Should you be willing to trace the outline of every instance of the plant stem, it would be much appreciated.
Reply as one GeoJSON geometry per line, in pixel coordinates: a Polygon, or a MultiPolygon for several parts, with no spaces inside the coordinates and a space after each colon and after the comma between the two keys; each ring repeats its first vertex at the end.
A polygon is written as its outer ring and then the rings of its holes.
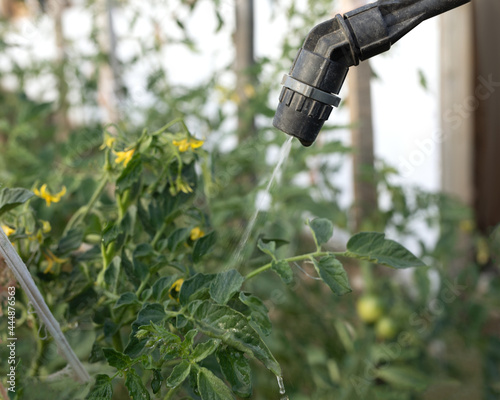
{"type": "Polygon", "coordinates": [[[65,232],[69,231],[74,225],[83,220],[87,217],[95,203],[98,199],[102,193],[108,182],[108,178],[105,174],[102,178],[98,186],[94,192],[88,203],[77,211],[69,221],[65,229],[65,232]]]}
{"type": "Polygon", "coordinates": [[[164,398],[164,400],[168,400],[173,398],[173,395],[177,392],[180,387],[180,385],[169,390],[164,398]]]}
{"type": "MultiPolygon", "coordinates": [[[[288,262],[293,262],[300,261],[317,257],[323,257],[329,255],[340,256],[344,256],[346,252],[324,252],[319,251],[310,253],[298,256],[296,256],[284,259],[284,261],[288,262]]],[[[261,267],[256,269],[245,276],[245,281],[271,268],[272,266],[272,262],[261,267]]]]}

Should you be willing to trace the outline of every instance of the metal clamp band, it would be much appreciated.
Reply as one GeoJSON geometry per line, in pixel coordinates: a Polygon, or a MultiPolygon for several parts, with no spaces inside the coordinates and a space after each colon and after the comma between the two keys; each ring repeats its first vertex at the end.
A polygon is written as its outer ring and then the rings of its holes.
{"type": "Polygon", "coordinates": [[[286,74],[283,76],[282,85],[285,87],[314,100],[336,107],[340,104],[341,98],[334,94],[328,93],[299,81],[290,76],[286,74]]]}

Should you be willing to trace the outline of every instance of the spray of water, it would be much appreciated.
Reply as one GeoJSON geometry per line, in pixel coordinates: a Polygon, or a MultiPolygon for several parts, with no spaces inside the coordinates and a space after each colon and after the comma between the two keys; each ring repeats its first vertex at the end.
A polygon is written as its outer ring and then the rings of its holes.
{"type": "Polygon", "coordinates": [[[260,201],[257,202],[255,210],[247,226],[239,243],[232,259],[234,265],[239,265],[242,260],[242,253],[249,239],[255,225],[258,216],[263,207],[264,200],[270,197],[270,191],[274,182],[280,174],[282,166],[283,166],[287,159],[291,150],[293,137],[289,137],[286,142],[282,145],[278,162],[275,167],[260,201]]]}

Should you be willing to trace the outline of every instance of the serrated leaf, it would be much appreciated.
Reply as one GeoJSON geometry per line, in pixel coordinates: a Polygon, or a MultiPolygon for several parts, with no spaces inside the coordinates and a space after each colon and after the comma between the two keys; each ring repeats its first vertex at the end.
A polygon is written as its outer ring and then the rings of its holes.
{"type": "Polygon", "coordinates": [[[203,360],[212,354],[217,349],[220,344],[220,340],[216,339],[211,339],[205,342],[200,343],[195,347],[191,355],[191,359],[195,362],[199,362],[203,360]]]}
{"type": "Polygon", "coordinates": [[[200,393],[202,400],[229,400],[234,398],[229,388],[225,385],[223,381],[215,375],[209,370],[203,367],[202,366],[199,370],[197,379],[198,389],[200,393]]]}
{"type": "Polygon", "coordinates": [[[113,292],[118,282],[119,275],[121,263],[121,259],[119,256],[115,256],[106,269],[104,273],[104,280],[109,290],[113,292]]]}
{"type": "Polygon", "coordinates": [[[222,304],[226,304],[233,295],[240,290],[241,286],[245,279],[238,271],[232,269],[216,274],[215,279],[211,282],[209,290],[210,295],[217,303],[222,304]]]}
{"type": "Polygon", "coordinates": [[[293,277],[294,275],[292,270],[287,261],[283,260],[275,261],[273,259],[271,266],[274,271],[278,274],[285,284],[289,284],[293,282],[293,277]]]}
{"type": "Polygon", "coordinates": [[[201,258],[207,254],[212,250],[217,238],[215,232],[211,232],[197,240],[195,243],[193,251],[193,261],[196,263],[201,260],[201,258]]]}
{"type": "Polygon", "coordinates": [[[84,234],[82,228],[72,228],[62,237],[58,244],[56,251],[57,254],[63,256],[79,248],[83,240],[83,236],[84,234]]]}
{"type": "Polygon", "coordinates": [[[181,290],[179,294],[179,300],[182,305],[186,305],[192,300],[201,298],[204,294],[208,295],[209,290],[211,282],[215,279],[216,275],[214,274],[205,274],[199,273],[184,281],[181,287],[181,290]]]}
{"type": "Polygon", "coordinates": [[[393,268],[400,269],[404,268],[425,266],[425,264],[402,245],[392,240],[385,239],[385,234],[374,232],[361,232],[351,237],[347,244],[347,249],[346,256],[370,261],[374,263],[386,265],[393,268]]]}
{"type": "Polygon", "coordinates": [[[421,390],[425,389],[428,383],[427,377],[419,371],[411,367],[405,366],[394,366],[388,365],[375,370],[374,372],[375,376],[396,387],[407,389],[421,390]]]}
{"type": "Polygon", "coordinates": [[[118,299],[113,307],[114,309],[129,305],[135,304],[139,304],[139,302],[135,293],[131,292],[124,292],[118,299]]]}
{"type": "Polygon", "coordinates": [[[260,361],[277,376],[281,375],[281,369],[278,363],[256,330],[248,324],[247,318],[242,314],[227,306],[215,304],[208,301],[201,301],[197,300],[187,306],[192,317],[192,322],[198,327],[200,331],[210,337],[220,339],[226,344],[246,353],[247,355],[260,361]]]}
{"type": "Polygon", "coordinates": [[[350,287],[347,274],[342,265],[334,256],[327,256],[317,260],[313,260],[313,263],[318,274],[321,278],[330,288],[335,295],[343,295],[352,291],[350,287]]]}
{"type": "Polygon", "coordinates": [[[119,227],[116,225],[112,223],[108,223],[102,232],[102,243],[106,248],[109,244],[117,239],[120,233],[119,227]]]}
{"type": "Polygon", "coordinates": [[[157,303],[145,303],[139,312],[136,319],[132,324],[132,332],[130,333],[129,342],[123,352],[133,358],[138,357],[144,348],[144,347],[148,339],[143,339],[139,340],[135,335],[140,327],[152,323],[158,324],[164,320],[166,316],[163,306],[157,303]]]}
{"type": "Polygon", "coordinates": [[[168,290],[171,288],[172,284],[179,278],[175,275],[170,275],[172,276],[165,276],[160,278],[153,284],[152,289],[152,293],[154,297],[157,301],[160,301],[168,295],[168,290]]]}
{"type": "Polygon", "coordinates": [[[175,366],[170,375],[166,381],[166,385],[171,388],[179,386],[188,376],[190,372],[191,368],[191,363],[186,360],[182,360],[179,364],[175,366]]]}
{"type": "Polygon", "coordinates": [[[167,247],[169,251],[174,252],[178,248],[180,244],[186,241],[190,235],[190,229],[186,228],[180,228],[176,230],[168,237],[167,247]]]}
{"type": "Polygon", "coordinates": [[[125,190],[131,187],[134,183],[138,181],[142,173],[142,162],[139,154],[135,154],[129,162],[118,178],[116,182],[116,189],[121,193],[125,190]]]}
{"type": "Polygon", "coordinates": [[[333,235],[333,230],[334,228],[332,222],[326,219],[322,218],[317,218],[307,222],[312,231],[314,240],[318,249],[320,248],[322,244],[327,243],[333,235]]]}
{"type": "Polygon", "coordinates": [[[4,188],[0,190],[0,215],[24,203],[34,196],[34,193],[30,191],[23,188],[4,188]]]}
{"type": "Polygon", "coordinates": [[[112,381],[110,377],[106,375],[100,374],[96,376],[96,381],[93,387],[84,399],[88,400],[112,400],[113,390],[112,381]]]}
{"type": "Polygon", "coordinates": [[[105,357],[109,365],[118,369],[119,370],[123,370],[127,368],[132,364],[132,360],[129,356],[117,351],[112,348],[104,348],[102,350],[105,357]]]}
{"type": "Polygon", "coordinates": [[[153,369],[153,378],[151,382],[151,387],[154,395],[160,391],[162,382],[164,379],[162,373],[161,375],[161,370],[155,369],[153,369]]]}
{"type": "Polygon", "coordinates": [[[270,256],[274,259],[276,259],[275,252],[276,248],[276,244],[274,241],[264,242],[263,240],[259,239],[257,245],[258,248],[264,253],[270,256]]]}
{"type": "Polygon", "coordinates": [[[250,322],[255,329],[261,332],[264,336],[268,336],[272,330],[272,325],[268,315],[268,310],[262,300],[257,297],[253,295],[248,293],[240,292],[239,299],[240,297],[240,301],[248,307],[250,311],[250,322]]]}
{"type": "Polygon", "coordinates": [[[127,371],[125,382],[125,385],[129,392],[129,394],[133,400],[150,400],[150,396],[148,391],[144,385],[140,377],[136,373],[134,369],[131,369],[127,371]]]}
{"type": "Polygon", "coordinates": [[[251,368],[249,363],[242,352],[228,347],[227,347],[217,349],[216,356],[217,360],[220,366],[225,379],[229,382],[234,393],[241,397],[249,397],[252,393],[252,385],[251,368]]]}

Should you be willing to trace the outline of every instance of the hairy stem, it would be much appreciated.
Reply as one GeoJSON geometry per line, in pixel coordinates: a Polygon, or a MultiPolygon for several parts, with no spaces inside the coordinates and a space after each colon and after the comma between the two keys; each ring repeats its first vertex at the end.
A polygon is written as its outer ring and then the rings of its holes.
{"type": "MultiPolygon", "coordinates": [[[[292,262],[301,261],[317,257],[323,257],[329,255],[340,256],[344,256],[346,252],[326,252],[318,251],[316,252],[310,253],[298,256],[296,256],[284,259],[288,263],[292,262]]],[[[245,276],[245,280],[252,278],[269,269],[272,267],[272,262],[265,265],[254,270],[245,276]]]]}

